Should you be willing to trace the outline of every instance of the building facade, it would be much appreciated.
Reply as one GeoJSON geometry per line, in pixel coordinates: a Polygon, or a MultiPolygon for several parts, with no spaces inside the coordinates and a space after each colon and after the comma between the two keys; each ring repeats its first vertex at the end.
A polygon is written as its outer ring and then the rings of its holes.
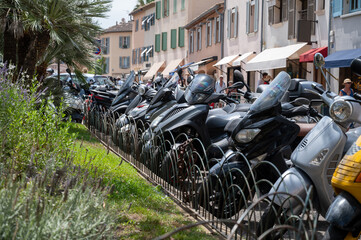
{"type": "Polygon", "coordinates": [[[145,74],[149,70],[153,64],[154,54],[154,41],[155,19],[155,2],[150,3],[136,9],[132,12],[130,14],[133,18],[132,43],[132,56],[131,69],[137,72],[141,71],[145,74]]]}
{"type": "Polygon", "coordinates": [[[123,77],[130,72],[131,66],[132,44],[131,45],[132,37],[132,22],[126,22],[124,18],[121,22],[105,30],[100,36],[102,49],[101,55],[105,61],[105,74],[112,77],[123,77]]]}

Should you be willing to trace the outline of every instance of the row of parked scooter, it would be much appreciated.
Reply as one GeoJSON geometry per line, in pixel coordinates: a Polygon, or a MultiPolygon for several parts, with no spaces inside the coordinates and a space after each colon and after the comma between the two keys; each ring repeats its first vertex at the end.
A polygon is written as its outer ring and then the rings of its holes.
{"type": "MultiPolygon", "coordinates": [[[[257,189],[263,194],[268,194],[271,204],[264,212],[257,230],[258,235],[274,227],[280,214],[301,214],[303,201],[309,196],[308,191],[313,188],[312,201],[315,209],[331,223],[324,238],[329,239],[341,239],[350,236],[357,238],[361,230],[361,145],[361,128],[349,128],[353,124],[361,123],[360,95],[341,97],[334,93],[326,90],[320,84],[298,79],[293,79],[285,72],[279,73],[269,86],[261,86],[258,93],[252,93],[239,70],[234,72],[234,84],[226,89],[237,91],[246,101],[241,103],[224,93],[214,93],[215,80],[207,75],[190,73],[189,86],[183,91],[178,84],[182,69],[178,70],[169,80],[157,75],[153,87],[136,84],[134,71],[117,92],[92,90],[86,110],[100,114],[106,119],[103,126],[112,137],[113,142],[125,145],[137,138],[137,144],[132,146],[144,163],[152,161],[152,170],[169,183],[179,183],[191,166],[205,164],[192,155],[186,161],[193,162],[187,167],[180,168],[178,151],[185,143],[190,144],[193,152],[204,153],[203,159],[207,159],[207,176],[196,190],[198,205],[208,210],[217,218],[230,218],[243,208],[256,189],[249,185],[248,177],[252,168],[253,182],[261,182],[257,189]],[[238,186],[237,190],[232,192],[231,198],[223,192],[220,186],[231,174],[232,184],[238,186]],[[211,109],[209,104],[222,102],[226,105],[221,108],[211,109]],[[119,139],[133,131],[133,139],[119,139]],[[318,112],[322,104],[328,111],[323,115],[318,112]],[[161,146],[165,154],[154,151],[161,146]],[[274,167],[267,167],[265,162],[274,167]],[[112,127],[108,126],[112,121],[112,127]]],[[[361,59],[355,59],[351,66],[354,72],[361,75],[361,59]]],[[[316,53],[314,64],[322,71],[324,60],[322,55],[316,53]]],[[[282,232],[275,231],[268,236],[273,239],[282,237],[282,232]]]]}

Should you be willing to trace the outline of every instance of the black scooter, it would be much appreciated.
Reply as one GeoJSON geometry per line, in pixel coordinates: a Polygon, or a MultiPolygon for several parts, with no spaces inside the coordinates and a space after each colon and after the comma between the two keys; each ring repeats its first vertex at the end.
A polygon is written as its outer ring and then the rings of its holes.
{"type": "MultiPolygon", "coordinates": [[[[282,173],[287,167],[284,155],[288,155],[292,152],[290,146],[296,138],[300,130],[299,126],[294,122],[282,116],[281,100],[284,96],[291,83],[289,75],[285,72],[281,72],[253,104],[247,113],[243,118],[236,119],[228,123],[224,130],[228,133],[229,137],[228,142],[230,148],[219,162],[210,169],[208,176],[203,182],[197,192],[196,203],[205,208],[218,218],[229,218],[236,214],[245,204],[252,192],[255,191],[254,186],[248,185],[263,179],[272,182],[276,181],[279,175],[278,171],[282,173]],[[261,162],[265,162],[272,163],[277,169],[270,167],[270,164],[257,164],[261,162]],[[254,166],[252,173],[255,175],[250,174],[252,166],[254,166]]],[[[262,193],[266,193],[271,186],[264,181],[257,185],[259,189],[262,193]]]]}

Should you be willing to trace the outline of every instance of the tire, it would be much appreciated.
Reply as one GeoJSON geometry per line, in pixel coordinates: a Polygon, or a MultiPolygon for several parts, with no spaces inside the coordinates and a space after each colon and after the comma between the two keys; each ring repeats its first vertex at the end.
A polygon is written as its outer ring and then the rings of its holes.
{"type": "MultiPolygon", "coordinates": [[[[244,166],[238,170],[233,169],[229,171],[218,176],[212,175],[208,177],[200,187],[197,192],[197,198],[198,204],[208,211],[216,217],[220,219],[225,219],[230,218],[238,213],[241,209],[245,207],[247,201],[251,195],[243,175],[238,171],[242,171],[245,176],[247,176],[248,168],[249,167],[241,165],[244,166]],[[232,176],[232,188],[233,189],[229,190],[231,180],[230,177],[232,176]],[[239,186],[239,188],[233,187],[235,186],[239,186]]],[[[252,192],[254,191],[251,181],[249,184],[252,192]]]]}
{"type": "Polygon", "coordinates": [[[345,239],[345,238],[348,234],[348,232],[337,227],[331,224],[327,229],[323,238],[321,239],[326,240],[340,240],[345,239]]]}

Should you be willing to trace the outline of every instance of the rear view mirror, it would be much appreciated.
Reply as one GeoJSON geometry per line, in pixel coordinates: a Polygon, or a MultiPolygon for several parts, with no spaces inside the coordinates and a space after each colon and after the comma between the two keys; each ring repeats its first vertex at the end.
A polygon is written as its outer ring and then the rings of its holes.
{"type": "Polygon", "coordinates": [[[354,59],[351,63],[351,71],[359,76],[361,76],[361,59],[358,58],[354,59]]]}
{"type": "Polygon", "coordinates": [[[234,73],[234,82],[239,82],[239,81],[244,83],[244,79],[243,75],[239,70],[235,70],[234,73]]]}
{"type": "Polygon", "coordinates": [[[189,74],[192,76],[194,76],[194,72],[189,66],[187,69],[189,74]]]}
{"type": "Polygon", "coordinates": [[[316,53],[314,57],[314,64],[316,68],[317,69],[321,69],[325,64],[325,60],[322,54],[320,53],[316,53]]]}

